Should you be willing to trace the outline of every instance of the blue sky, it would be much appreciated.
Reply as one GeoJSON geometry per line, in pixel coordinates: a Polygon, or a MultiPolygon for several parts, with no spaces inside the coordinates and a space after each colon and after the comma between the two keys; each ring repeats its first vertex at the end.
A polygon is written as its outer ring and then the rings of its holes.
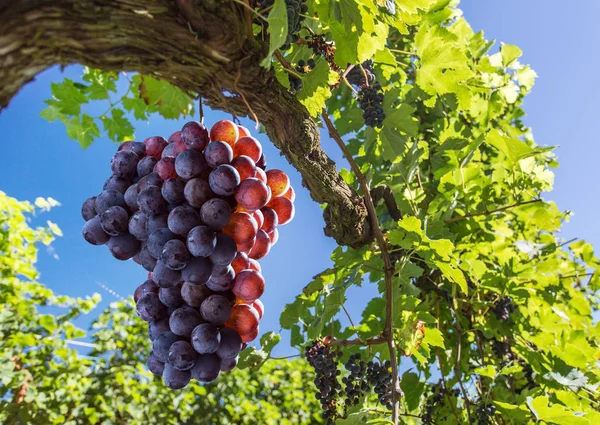
{"type": "MultiPolygon", "coordinates": [[[[600,202],[593,189],[600,178],[600,168],[596,164],[600,151],[596,138],[596,100],[600,95],[596,79],[600,56],[592,40],[595,35],[595,18],[600,10],[600,2],[580,0],[572,9],[557,0],[542,2],[515,0],[494,1],[466,0],[461,3],[466,18],[475,30],[484,30],[487,37],[519,46],[525,51],[521,62],[531,64],[540,77],[532,93],[525,102],[526,124],[531,125],[538,144],[561,146],[556,150],[561,166],[556,171],[555,191],[545,195],[545,199],[555,201],[562,210],[570,209],[576,214],[564,228],[563,238],[582,237],[600,247],[600,229],[597,223],[597,212],[600,202]]],[[[49,219],[59,224],[65,235],[53,244],[58,260],[42,249],[38,263],[42,281],[57,292],[75,296],[86,296],[99,291],[103,297],[101,309],[116,299],[99,287],[101,283],[125,297],[131,295],[136,286],[145,280],[146,272],[134,263],[114,260],[105,247],[96,247],[86,244],[81,235],[83,220],[79,214],[82,201],[100,192],[103,183],[110,173],[109,161],[117,146],[106,139],[98,140],[85,152],[67,136],[61,123],[51,124],[39,117],[45,99],[50,98],[50,83],[66,77],[77,78],[81,73],[80,67],[69,67],[63,74],[57,67],[43,73],[23,89],[0,116],[0,128],[3,139],[3,177],[0,181],[0,189],[21,200],[33,200],[38,196],[51,196],[62,203],[61,207],[40,216],[40,220],[49,219]]],[[[279,242],[261,263],[267,283],[267,290],[263,298],[266,312],[260,331],[278,330],[279,311],[318,273],[330,265],[329,255],[335,246],[333,241],[323,236],[321,209],[301,186],[300,177],[263,135],[258,135],[267,154],[269,168],[280,168],[288,173],[297,192],[295,220],[281,229],[279,242]]],[[[135,126],[138,141],[153,135],[167,136],[185,123],[156,119],[150,123],[138,122],[135,126]]],[[[367,299],[354,290],[349,293],[349,311],[357,319],[367,299]]],[[[323,134],[323,146],[340,167],[347,166],[333,143],[323,134]]],[[[207,125],[229,116],[205,110],[207,125]]],[[[288,353],[285,344],[277,352],[288,353]]],[[[80,323],[85,326],[90,322],[88,317],[80,323]]],[[[253,124],[244,120],[244,125],[250,128],[253,124]]],[[[102,112],[91,107],[91,114],[102,112]]]]}

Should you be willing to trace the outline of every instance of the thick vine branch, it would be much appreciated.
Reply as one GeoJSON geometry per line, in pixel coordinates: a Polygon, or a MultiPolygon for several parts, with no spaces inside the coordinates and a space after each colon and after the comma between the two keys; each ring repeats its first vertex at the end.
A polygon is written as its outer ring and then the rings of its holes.
{"type": "Polygon", "coordinates": [[[381,250],[382,257],[384,262],[384,267],[386,303],[386,317],[385,326],[383,334],[388,346],[392,368],[392,402],[393,406],[392,415],[392,420],[395,425],[398,425],[399,411],[399,405],[398,396],[399,392],[398,369],[393,329],[393,302],[392,295],[393,291],[392,282],[394,271],[394,267],[389,253],[388,246],[378,222],[378,217],[369,186],[364,175],[361,171],[332,122],[326,110],[322,110],[322,116],[323,120],[327,127],[330,136],[339,146],[350,165],[359,182],[364,198],[371,222],[371,225],[377,242],[381,250]]]}
{"type": "Polygon", "coordinates": [[[370,242],[373,236],[364,201],[344,181],[336,170],[335,164],[321,148],[318,127],[303,105],[286,89],[279,84],[273,72],[259,66],[268,48],[264,42],[248,37],[243,7],[230,0],[55,0],[51,2],[40,0],[23,0],[14,2],[0,2],[0,108],[6,107],[14,95],[40,72],[54,65],[64,66],[77,63],[107,71],[132,71],[166,80],[194,96],[200,95],[208,106],[246,117],[252,108],[260,122],[264,125],[271,140],[302,175],[304,184],[315,201],[327,205],[324,215],[326,225],[325,232],[340,244],[358,247],[370,242]]]}

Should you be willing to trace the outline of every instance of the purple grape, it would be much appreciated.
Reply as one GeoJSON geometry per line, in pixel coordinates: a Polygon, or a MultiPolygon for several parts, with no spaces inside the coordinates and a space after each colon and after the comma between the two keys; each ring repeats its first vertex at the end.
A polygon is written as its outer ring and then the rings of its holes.
{"type": "Polygon", "coordinates": [[[215,196],[211,189],[209,185],[206,181],[199,178],[195,178],[187,182],[184,188],[184,197],[187,202],[193,207],[197,208],[201,208],[203,204],[215,196]]]}
{"type": "Polygon", "coordinates": [[[139,192],[140,192],[152,186],[162,187],[164,181],[162,179],[157,172],[153,172],[141,178],[138,183],[138,188],[139,192]]]}
{"type": "Polygon", "coordinates": [[[162,333],[155,338],[153,342],[152,350],[157,359],[162,362],[167,362],[169,350],[172,344],[180,340],[181,338],[169,331],[162,333]]]}
{"type": "Polygon", "coordinates": [[[147,362],[147,366],[150,371],[151,372],[155,375],[158,376],[162,376],[165,367],[165,363],[164,363],[157,359],[155,355],[151,352],[148,358],[147,362]]]}
{"type": "Polygon", "coordinates": [[[81,214],[85,221],[88,221],[95,217],[97,213],[95,209],[95,204],[96,198],[95,196],[85,200],[83,204],[82,203],[81,214]]]}
{"type": "Polygon", "coordinates": [[[119,151],[131,151],[135,153],[139,159],[145,158],[146,154],[146,148],[144,142],[128,141],[120,144],[118,150],[119,151]]]}
{"type": "Polygon", "coordinates": [[[231,310],[231,305],[229,300],[225,297],[221,295],[212,295],[203,301],[200,307],[200,312],[204,320],[217,326],[222,326],[229,317],[231,310]]]}
{"type": "Polygon", "coordinates": [[[163,229],[168,227],[168,213],[161,213],[163,214],[153,215],[148,217],[146,223],[146,231],[148,235],[159,229],[163,229]]]}
{"type": "Polygon", "coordinates": [[[146,156],[138,162],[137,167],[137,173],[139,177],[144,177],[152,173],[156,164],[158,161],[157,159],[151,156],[146,156]]]}
{"type": "Polygon", "coordinates": [[[232,289],[234,283],[235,273],[230,264],[226,266],[214,266],[211,276],[206,284],[208,288],[216,292],[224,292],[232,289]]]}
{"type": "Polygon", "coordinates": [[[119,260],[124,261],[128,260],[132,258],[140,252],[140,244],[138,240],[132,235],[128,233],[116,236],[112,236],[107,243],[109,250],[113,257],[119,260]]]}
{"type": "Polygon", "coordinates": [[[230,165],[224,164],[217,167],[209,174],[209,184],[212,191],[219,195],[226,196],[233,195],[240,183],[240,177],[238,171],[230,165]]]}
{"type": "Polygon", "coordinates": [[[221,371],[224,372],[232,371],[237,366],[238,362],[238,357],[233,357],[235,358],[223,359],[222,358],[221,365],[221,371]]]}
{"type": "Polygon", "coordinates": [[[162,213],[166,211],[166,204],[162,196],[160,187],[156,186],[150,186],[140,191],[138,195],[138,203],[140,210],[149,216],[153,215],[157,215],[162,213]]]}
{"type": "Polygon", "coordinates": [[[264,152],[256,163],[256,166],[261,168],[264,170],[266,169],[267,163],[265,155],[264,156],[264,152]]]}
{"type": "Polygon", "coordinates": [[[168,363],[178,370],[187,370],[191,369],[194,365],[196,361],[198,355],[192,346],[186,341],[178,341],[170,346],[168,357],[168,363]]]}
{"type": "Polygon", "coordinates": [[[97,214],[101,214],[111,207],[116,206],[125,207],[126,205],[125,200],[123,194],[115,190],[105,190],[96,197],[95,202],[95,209],[97,214]]]}
{"type": "Polygon", "coordinates": [[[194,349],[196,351],[200,354],[206,354],[215,353],[219,347],[221,337],[218,327],[208,323],[203,323],[194,328],[191,334],[191,342],[194,349]]]}
{"type": "Polygon", "coordinates": [[[202,303],[205,299],[212,295],[212,291],[205,285],[196,285],[184,282],[181,289],[181,295],[186,304],[190,305],[189,306],[198,308],[202,303]]]}
{"type": "Polygon", "coordinates": [[[187,236],[191,229],[201,224],[201,220],[199,215],[191,206],[183,205],[174,208],[168,215],[168,228],[175,234],[183,237],[187,236]]]}
{"type": "Polygon", "coordinates": [[[185,201],[184,193],[185,183],[182,179],[176,178],[171,178],[164,182],[161,191],[163,197],[169,204],[176,205],[180,204],[185,201]]]}
{"type": "Polygon", "coordinates": [[[215,353],[222,359],[228,359],[235,358],[239,354],[242,349],[242,340],[240,336],[234,329],[228,328],[222,328],[220,332],[221,334],[221,341],[218,349],[215,353]]]}
{"type": "Polygon", "coordinates": [[[206,283],[210,277],[212,272],[212,265],[210,261],[206,258],[202,257],[192,257],[189,261],[186,267],[182,270],[181,274],[183,280],[191,284],[197,285],[201,285],[206,283]]]}
{"type": "Polygon", "coordinates": [[[161,261],[165,263],[165,265],[173,270],[180,270],[186,267],[187,263],[190,258],[190,254],[187,248],[185,243],[176,239],[174,239],[167,242],[164,246],[161,256],[161,261]]]}
{"type": "Polygon", "coordinates": [[[199,176],[207,170],[206,162],[202,153],[198,151],[189,149],[182,152],[178,155],[175,161],[175,169],[178,176],[185,180],[189,180],[199,176]]]}
{"type": "Polygon", "coordinates": [[[165,244],[170,240],[176,238],[176,235],[167,228],[160,228],[151,233],[148,237],[147,246],[150,253],[155,259],[160,259],[165,244]]]}
{"type": "Polygon", "coordinates": [[[200,257],[207,257],[212,254],[216,246],[216,234],[209,226],[197,226],[190,230],[187,236],[187,246],[190,253],[195,256],[200,257]]]}
{"type": "Polygon", "coordinates": [[[133,151],[119,151],[112,157],[110,165],[114,175],[124,178],[131,178],[135,176],[137,171],[138,157],[133,151]]]}
{"type": "Polygon", "coordinates": [[[205,224],[216,230],[220,230],[228,224],[232,215],[230,206],[225,200],[218,198],[213,198],[203,204],[200,210],[200,217],[205,224]]]}
{"type": "Polygon", "coordinates": [[[166,332],[170,333],[169,322],[169,318],[164,318],[159,320],[150,322],[148,328],[148,332],[150,340],[154,341],[157,337],[166,332]]]}
{"type": "Polygon", "coordinates": [[[175,368],[169,364],[166,364],[163,373],[163,380],[166,386],[171,389],[176,390],[184,388],[189,382],[191,378],[191,372],[188,370],[180,370],[175,368]]]}
{"type": "Polygon", "coordinates": [[[155,321],[160,319],[164,317],[166,313],[165,307],[161,302],[157,294],[153,292],[148,292],[141,297],[138,301],[136,305],[136,310],[139,317],[143,320],[147,322],[155,321]]]}
{"type": "Polygon", "coordinates": [[[132,183],[132,180],[129,178],[124,178],[117,176],[113,175],[106,181],[103,187],[103,190],[115,190],[123,195],[125,192],[132,183]]]}
{"type": "Polygon", "coordinates": [[[204,151],[204,155],[206,162],[209,167],[214,168],[220,165],[224,164],[228,164],[232,161],[233,157],[233,151],[230,145],[222,141],[214,141],[209,143],[206,147],[204,151]]]}
{"type": "Polygon", "coordinates": [[[156,266],[157,260],[152,256],[148,250],[147,246],[143,246],[140,250],[138,255],[139,259],[139,263],[146,271],[152,272],[156,266]]]}
{"type": "Polygon", "coordinates": [[[227,265],[231,263],[235,257],[237,251],[237,247],[235,241],[229,236],[225,234],[219,234],[217,237],[217,243],[214,252],[210,255],[210,259],[214,265],[227,265]]]}
{"type": "Polygon", "coordinates": [[[175,286],[170,288],[159,288],[158,295],[160,300],[166,307],[171,308],[175,307],[176,308],[180,306],[184,303],[183,299],[181,296],[181,283],[175,286]]]}
{"type": "Polygon", "coordinates": [[[148,239],[148,235],[146,229],[147,216],[140,211],[136,211],[131,217],[128,224],[128,231],[135,237],[140,241],[144,241],[148,239]]]}
{"type": "Polygon", "coordinates": [[[101,245],[105,244],[109,241],[110,237],[108,234],[106,234],[101,225],[101,221],[100,216],[95,216],[84,224],[82,233],[85,240],[89,243],[93,245],[101,245]]]}
{"type": "Polygon", "coordinates": [[[139,208],[137,201],[138,193],[138,184],[136,183],[137,184],[132,184],[126,191],[124,197],[125,202],[126,204],[132,212],[136,212],[139,208]]]}
{"type": "Polygon", "coordinates": [[[161,154],[161,159],[167,157],[175,157],[174,153],[173,155],[174,143],[169,143],[164,149],[161,154]]]}
{"type": "Polygon", "coordinates": [[[209,142],[209,136],[207,128],[202,124],[195,122],[188,122],[183,126],[180,134],[183,141],[184,145],[187,149],[191,149],[199,151],[203,151],[209,142]]]}
{"type": "Polygon", "coordinates": [[[218,377],[220,373],[221,361],[215,354],[206,354],[202,355],[199,355],[193,368],[191,370],[191,377],[201,382],[209,382],[214,381],[218,377]]]}
{"type": "Polygon", "coordinates": [[[188,338],[195,327],[202,323],[202,318],[196,309],[188,306],[184,306],[178,308],[171,313],[169,320],[169,325],[172,332],[177,335],[188,338]]]}
{"type": "Polygon", "coordinates": [[[128,225],[129,217],[127,212],[124,208],[117,206],[113,206],[108,209],[100,215],[101,223],[102,228],[108,235],[115,236],[128,232],[128,225]]]}
{"type": "Polygon", "coordinates": [[[169,268],[161,261],[157,261],[157,263],[153,271],[153,279],[156,284],[162,288],[170,288],[176,285],[181,282],[181,272],[173,270],[169,268]]]}
{"type": "Polygon", "coordinates": [[[158,293],[159,289],[159,287],[151,280],[147,280],[142,284],[140,285],[135,289],[133,297],[136,304],[138,300],[145,294],[149,292],[158,293]]]}

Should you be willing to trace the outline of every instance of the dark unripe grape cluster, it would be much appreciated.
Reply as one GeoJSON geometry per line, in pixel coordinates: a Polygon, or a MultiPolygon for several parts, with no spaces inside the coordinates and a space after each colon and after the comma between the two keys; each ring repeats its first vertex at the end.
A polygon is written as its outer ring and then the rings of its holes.
{"type": "Polygon", "coordinates": [[[483,403],[477,406],[475,417],[476,415],[476,425],[488,425],[492,423],[491,418],[495,415],[496,407],[491,404],[483,403]]]}
{"type": "Polygon", "coordinates": [[[511,349],[511,344],[507,341],[501,341],[493,338],[492,345],[492,350],[496,357],[502,360],[506,358],[506,359],[511,360],[515,358],[515,356],[511,349]]]}
{"type": "Polygon", "coordinates": [[[497,319],[503,322],[508,322],[510,319],[510,315],[517,309],[511,297],[503,297],[498,299],[494,305],[491,311],[496,315],[497,319]]]}
{"type": "MultiPolygon", "coordinates": [[[[289,49],[292,43],[296,42],[298,39],[298,33],[302,27],[302,23],[305,19],[304,15],[308,12],[308,7],[306,4],[306,0],[285,0],[287,10],[288,26],[288,35],[285,43],[280,49],[284,51],[289,49]]],[[[274,0],[257,0],[258,7],[262,10],[269,8],[274,4],[274,0]]]]}
{"type": "Polygon", "coordinates": [[[344,367],[349,373],[349,375],[342,378],[342,382],[345,386],[344,391],[346,396],[345,403],[346,406],[350,406],[357,405],[366,392],[370,390],[370,386],[366,378],[367,366],[364,360],[361,359],[360,353],[355,353],[350,356],[344,367]]]}
{"type": "Polygon", "coordinates": [[[425,402],[425,406],[421,416],[421,420],[423,425],[432,425],[433,423],[434,412],[436,405],[442,403],[445,393],[444,389],[441,384],[436,384],[431,387],[431,393],[425,402]]]}
{"type": "Polygon", "coordinates": [[[363,62],[361,66],[355,66],[350,70],[346,76],[349,83],[358,87],[361,88],[367,85],[370,85],[374,83],[376,78],[372,68],[373,67],[373,63],[372,59],[367,61],[363,62]],[[367,80],[364,79],[366,74],[367,80]]]}
{"type": "Polygon", "coordinates": [[[386,116],[383,110],[383,103],[384,97],[381,91],[381,87],[377,82],[372,86],[365,86],[359,91],[358,98],[359,105],[363,111],[363,118],[367,126],[382,128],[383,122],[386,116]]]}
{"type": "Polygon", "coordinates": [[[82,215],[86,222],[83,229],[83,237],[93,245],[106,245],[113,256],[120,260],[132,259],[149,272],[149,279],[135,290],[134,299],[138,316],[148,323],[148,331],[154,347],[146,362],[150,371],[161,377],[170,389],[184,388],[192,378],[206,383],[215,380],[222,371],[231,371],[237,364],[237,356],[245,345],[257,338],[264,307],[260,299],[266,285],[257,261],[268,253],[279,237],[277,227],[290,221],[294,215],[294,193],[286,174],[279,170],[264,171],[266,163],[260,142],[251,136],[248,130],[224,119],[218,122],[209,130],[200,123],[190,122],[166,140],[158,135],[141,142],[124,142],[111,160],[112,173],[100,194],[85,201],[82,206],[82,215]]]}
{"type": "Polygon", "coordinates": [[[317,389],[316,398],[320,402],[323,411],[322,415],[328,425],[334,424],[338,414],[337,404],[337,400],[341,391],[341,385],[338,381],[338,376],[342,373],[338,368],[338,359],[342,354],[334,349],[323,341],[317,340],[307,346],[304,353],[307,360],[310,365],[314,370],[315,374],[314,382],[317,389]]]}
{"type": "Polygon", "coordinates": [[[367,364],[367,371],[366,375],[368,383],[373,386],[373,390],[378,397],[378,401],[389,410],[392,410],[392,381],[391,362],[386,360],[383,364],[371,361],[367,364]]]}

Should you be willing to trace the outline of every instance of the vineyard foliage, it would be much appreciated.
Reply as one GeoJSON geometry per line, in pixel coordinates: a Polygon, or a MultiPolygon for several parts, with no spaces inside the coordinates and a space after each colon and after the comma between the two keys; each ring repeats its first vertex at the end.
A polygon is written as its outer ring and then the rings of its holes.
{"type": "MultiPolygon", "coordinates": [[[[386,292],[381,246],[376,241],[359,248],[338,246],[331,255],[332,266],[318,275],[282,312],[280,324],[291,333],[291,345],[301,349],[311,341],[331,334],[339,343],[345,358],[360,351],[363,359],[391,359],[386,343],[369,343],[385,335],[386,314],[391,321],[400,370],[400,422],[408,424],[484,423],[482,412],[488,411],[490,423],[583,425],[600,423],[600,325],[594,319],[599,307],[600,263],[591,246],[581,239],[565,241],[559,230],[571,216],[552,203],[553,169],[559,165],[551,147],[538,146],[525,122],[524,99],[534,86],[536,72],[520,62],[522,52],[517,46],[490,41],[469,26],[454,0],[310,0],[298,41],[288,50],[278,50],[287,40],[287,11],[284,0],[277,0],[254,22],[255,36],[271,40],[264,66],[273,68],[279,82],[292,90],[316,121],[330,117],[369,187],[388,186],[401,213],[397,221],[382,201],[377,204],[377,219],[394,264],[391,294],[386,292]],[[382,128],[366,127],[355,87],[345,80],[345,71],[369,61],[384,98],[382,128]],[[349,325],[343,307],[351,286],[377,285],[380,293],[349,325]],[[311,60],[315,64],[298,72],[295,67],[311,60]],[[386,311],[386,296],[391,296],[394,309],[386,311]]],[[[133,423],[145,415],[172,421],[172,403],[184,407],[177,414],[195,418],[193,424],[215,411],[224,423],[320,423],[310,415],[320,409],[313,399],[306,363],[297,360],[291,368],[268,359],[274,336],[266,336],[263,349],[248,349],[240,364],[249,368],[219,380],[208,397],[195,397],[207,391],[198,385],[180,395],[149,384],[149,375],[138,361],[146,350],[146,338],[137,336],[138,321],[132,322],[129,303],[118,306],[98,318],[94,335],[98,359],[92,361],[68,349],[62,340],[80,335],[69,320],[90,309],[95,300],[62,300],[35,283],[32,242],[51,238],[46,230],[10,229],[27,240],[25,265],[15,258],[3,268],[1,345],[4,360],[2,416],[56,411],[72,422],[79,409],[117,423],[125,417],[133,423]],[[59,304],[69,312],[55,317],[35,312],[36,304],[59,304]],[[255,389],[268,379],[279,379],[278,391],[255,389]],[[252,397],[265,398],[265,410],[255,411],[252,397]],[[29,385],[22,402],[17,402],[19,385],[29,385]],[[237,404],[219,402],[236,396],[237,404]]],[[[193,96],[153,76],[117,74],[85,68],[81,81],[55,83],[42,117],[65,124],[68,135],[85,147],[103,135],[118,142],[134,138],[132,119],[179,118],[194,115],[193,96]],[[86,103],[108,103],[108,111],[98,116],[86,114],[86,103]]],[[[390,423],[390,412],[369,396],[356,406],[340,410],[338,425],[390,423]]],[[[365,194],[355,171],[343,169],[340,174],[358,193],[365,194]]],[[[31,207],[5,198],[18,218],[31,207]]]]}

